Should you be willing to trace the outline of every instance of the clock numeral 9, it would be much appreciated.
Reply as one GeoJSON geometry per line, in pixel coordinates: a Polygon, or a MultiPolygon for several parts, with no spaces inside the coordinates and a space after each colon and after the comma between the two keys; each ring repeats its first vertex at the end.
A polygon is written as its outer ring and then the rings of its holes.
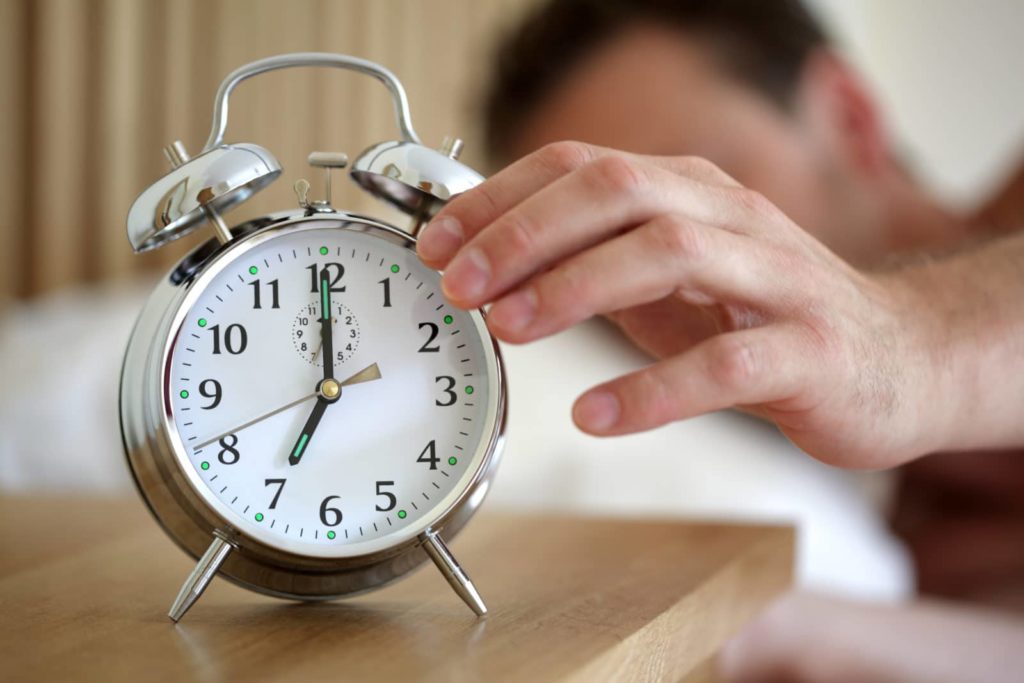
{"type": "MultiPolygon", "coordinates": [[[[225,328],[223,336],[223,346],[229,354],[236,355],[240,354],[245,351],[247,344],[247,333],[244,327],[240,324],[231,324],[225,328]]],[[[213,336],[213,354],[217,355],[221,354],[222,340],[220,325],[215,325],[209,328],[213,336]]]]}
{"type": "Polygon", "coordinates": [[[443,402],[440,400],[435,400],[435,406],[446,407],[451,406],[455,404],[457,400],[457,393],[453,390],[456,383],[455,379],[450,376],[437,376],[435,379],[435,383],[446,381],[448,386],[442,390],[447,396],[449,400],[447,402],[443,402]]]}
{"type": "Polygon", "coordinates": [[[222,397],[222,388],[220,383],[214,379],[204,379],[199,385],[199,392],[203,397],[213,399],[209,405],[201,406],[203,410],[210,410],[215,408],[221,403],[222,397]],[[212,386],[212,392],[207,388],[212,386]]]}
{"type": "Polygon", "coordinates": [[[388,501],[387,507],[383,507],[379,505],[376,506],[376,510],[380,512],[386,512],[395,508],[397,503],[396,495],[388,491],[383,491],[381,487],[393,486],[395,482],[393,481],[376,481],[376,496],[384,496],[388,501]]]}
{"type": "Polygon", "coordinates": [[[265,488],[275,484],[278,488],[273,497],[268,507],[271,510],[275,509],[287,479],[279,478],[281,479],[265,479],[265,488]]]}
{"type": "Polygon", "coordinates": [[[238,437],[234,434],[228,434],[220,439],[218,443],[222,448],[218,454],[218,459],[222,464],[229,465],[236,464],[240,458],[240,453],[235,447],[238,443],[238,437]]]}
{"type": "MultiPolygon", "coordinates": [[[[276,309],[280,309],[279,300],[279,281],[276,279],[267,283],[271,290],[271,299],[272,301],[271,308],[276,309]]],[[[253,290],[253,299],[254,297],[253,309],[261,309],[261,281],[258,279],[249,283],[253,290]]]]}
{"type": "Polygon", "coordinates": [[[329,506],[330,501],[341,498],[337,495],[333,495],[325,497],[320,506],[319,513],[321,522],[327,526],[336,526],[342,522],[343,515],[340,509],[329,506]]]}
{"type": "Polygon", "coordinates": [[[323,267],[333,272],[329,286],[331,292],[343,292],[346,290],[345,286],[336,286],[344,274],[344,267],[340,264],[335,262],[325,263],[322,267],[314,263],[305,269],[310,270],[311,284],[311,293],[319,293],[320,289],[320,273],[323,267]]]}
{"type": "Polygon", "coordinates": [[[431,440],[423,450],[417,459],[417,462],[429,463],[429,470],[436,470],[440,459],[436,454],[435,441],[431,440]]]}
{"type": "Polygon", "coordinates": [[[429,322],[423,322],[418,324],[418,328],[421,329],[427,328],[430,332],[429,337],[425,343],[419,348],[419,352],[440,352],[440,346],[431,346],[437,337],[439,332],[439,328],[436,324],[429,322]]]}

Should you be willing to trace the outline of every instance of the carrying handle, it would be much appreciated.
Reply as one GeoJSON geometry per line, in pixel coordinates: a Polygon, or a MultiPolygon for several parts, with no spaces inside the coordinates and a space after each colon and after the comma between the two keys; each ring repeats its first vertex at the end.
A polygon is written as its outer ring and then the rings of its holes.
{"type": "Polygon", "coordinates": [[[215,99],[211,132],[203,150],[208,151],[222,144],[227,125],[229,97],[236,86],[248,78],[267,72],[285,68],[317,66],[342,68],[372,76],[383,84],[392,96],[397,125],[404,141],[420,144],[420,140],[412,125],[408,101],[404,88],[392,72],[376,63],[355,57],[331,53],[307,52],[280,55],[261,59],[245,65],[230,73],[220,84],[215,99]]]}

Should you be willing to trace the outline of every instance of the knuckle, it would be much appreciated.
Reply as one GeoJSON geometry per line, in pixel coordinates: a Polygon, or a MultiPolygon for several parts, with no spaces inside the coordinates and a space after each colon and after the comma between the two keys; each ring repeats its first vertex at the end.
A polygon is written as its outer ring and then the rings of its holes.
{"type": "Polygon", "coordinates": [[[652,367],[636,374],[633,379],[632,389],[635,400],[626,401],[626,405],[637,406],[643,413],[637,416],[638,421],[651,425],[666,423],[676,418],[678,403],[676,393],[670,385],[665,375],[652,367]]]}
{"type": "Polygon", "coordinates": [[[628,159],[616,156],[609,156],[598,159],[587,166],[591,180],[602,190],[616,195],[635,194],[644,184],[644,173],[635,162],[628,159]]]}
{"type": "Polygon", "coordinates": [[[756,191],[745,188],[735,188],[730,191],[734,202],[742,208],[744,212],[750,215],[761,216],[774,215],[777,211],[775,205],[762,194],[756,191]]]}
{"type": "Polygon", "coordinates": [[[507,217],[505,229],[501,231],[504,239],[504,249],[500,249],[507,255],[514,254],[520,258],[533,254],[537,246],[539,226],[529,215],[517,210],[507,217]]]}
{"type": "Polygon", "coordinates": [[[537,154],[539,160],[543,166],[563,175],[584,167],[593,157],[593,152],[590,146],[580,142],[572,141],[560,141],[550,143],[541,148],[537,154]]]}
{"type": "Polygon", "coordinates": [[[705,255],[707,247],[706,238],[698,227],[679,217],[669,217],[656,223],[651,231],[654,242],[654,248],[661,252],[666,252],[687,261],[697,261],[705,255]]]}
{"type": "Polygon", "coordinates": [[[718,337],[712,346],[708,361],[708,370],[712,379],[721,386],[728,389],[740,389],[754,380],[758,372],[758,359],[756,353],[749,343],[727,335],[718,337]]]}

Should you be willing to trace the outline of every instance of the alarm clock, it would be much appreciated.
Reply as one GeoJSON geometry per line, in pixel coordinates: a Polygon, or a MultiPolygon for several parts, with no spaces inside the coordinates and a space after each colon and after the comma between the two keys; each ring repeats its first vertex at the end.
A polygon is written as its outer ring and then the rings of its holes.
{"type": "Polygon", "coordinates": [[[198,561],[170,608],[169,617],[178,622],[217,574],[243,587],[272,596],[301,600],[337,599],[381,587],[405,575],[430,558],[456,592],[478,616],[487,613],[483,599],[446,545],[480,506],[495,474],[505,430],[506,392],[501,356],[480,312],[456,309],[442,296],[439,273],[424,266],[415,253],[415,234],[446,201],[483,181],[481,176],[457,160],[462,142],[448,138],[438,151],[422,144],[414,130],[404,89],[392,72],[372,62],[340,54],[300,53],[270,57],[241,67],[227,76],[216,93],[211,133],[202,151],[191,158],[180,141],[165,149],[173,170],[139,195],[126,217],[129,241],[136,253],[157,248],[202,226],[212,227],[213,237],[183,258],[157,285],[136,322],[126,350],[120,386],[120,422],[127,461],[142,499],[170,538],[198,561]],[[330,195],[331,171],[349,165],[344,153],[312,152],[308,160],[325,174],[324,196],[313,200],[307,180],[295,182],[297,206],[228,227],[222,215],[282,175],[281,167],[269,150],[253,143],[224,143],[230,93],[242,81],[267,71],[295,67],[337,67],[373,76],[392,96],[400,139],[372,145],[352,162],[349,175],[359,186],[411,216],[408,229],[334,207],[330,195]]]}

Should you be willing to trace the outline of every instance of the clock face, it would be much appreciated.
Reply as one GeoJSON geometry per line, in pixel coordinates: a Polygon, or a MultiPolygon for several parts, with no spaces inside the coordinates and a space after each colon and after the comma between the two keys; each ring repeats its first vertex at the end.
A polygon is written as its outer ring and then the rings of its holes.
{"type": "Polygon", "coordinates": [[[409,540],[440,517],[464,493],[489,454],[499,411],[497,359],[480,315],[453,308],[440,293],[440,274],[424,266],[400,238],[378,229],[353,229],[340,222],[309,221],[251,237],[221,258],[197,279],[177,316],[165,363],[165,398],[171,437],[178,461],[193,487],[220,516],[251,538],[288,552],[323,557],[345,557],[375,552],[409,540]]]}

